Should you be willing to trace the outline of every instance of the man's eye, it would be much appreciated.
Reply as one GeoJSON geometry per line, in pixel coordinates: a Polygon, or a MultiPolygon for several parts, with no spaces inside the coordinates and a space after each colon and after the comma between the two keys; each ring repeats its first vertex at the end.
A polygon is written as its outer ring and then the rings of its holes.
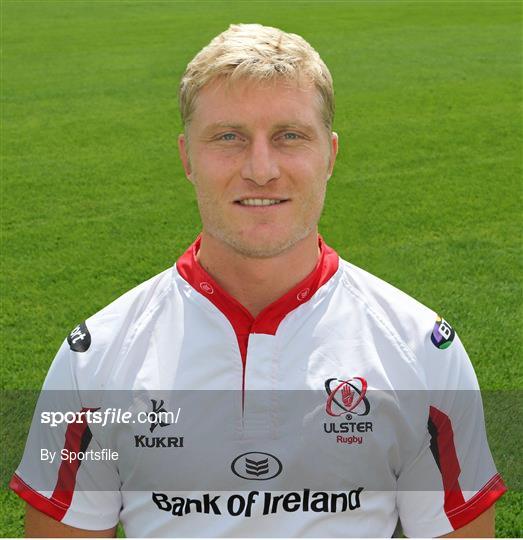
{"type": "Polygon", "coordinates": [[[224,133],[226,134],[222,134],[219,138],[221,140],[229,141],[233,141],[237,139],[237,138],[236,134],[232,133],[224,133]]]}
{"type": "Polygon", "coordinates": [[[296,133],[292,132],[288,132],[283,134],[283,138],[286,140],[296,140],[300,138],[300,136],[296,133]]]}

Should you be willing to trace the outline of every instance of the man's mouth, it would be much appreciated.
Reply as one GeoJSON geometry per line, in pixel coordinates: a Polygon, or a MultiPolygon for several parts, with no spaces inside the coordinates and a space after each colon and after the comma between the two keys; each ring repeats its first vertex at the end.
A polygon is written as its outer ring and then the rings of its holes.
{"type": "Polygon", "coordinates": [[[289,199],[280,199],[258,198],[249,198],[235,201],[235,203],[244,206],[268,206],[277,205],[285,202],[289,199]]]}

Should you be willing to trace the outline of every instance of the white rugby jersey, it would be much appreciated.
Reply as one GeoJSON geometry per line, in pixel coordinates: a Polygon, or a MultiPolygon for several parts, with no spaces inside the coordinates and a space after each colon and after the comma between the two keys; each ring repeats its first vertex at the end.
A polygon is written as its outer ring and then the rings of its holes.
{"type": "Polygon", "coordinates": [[[339,258],[320,238],[321,255],[316,268],[308,277],[254,318],[213,280],[196,260],[199,238],[172,268],[141,284],[74,329],[61,346],[45,381],[21,463],[11,482],[11,488],[35,508],[70,526],[93,530],[107,529],[121,521],[128,536],[137,537],[272,537],[391,537],[399,518],[406,536],[439,536],[466,525],[493,504],[507,490],[493,463],[486,439],[481,398],[473,369],[458,336],[446,321],[399,290],[339,258]],[[69,413],[68,422],[49,422],[51,413],[69,413]],[[169,418],[148,415],[155,412],[173,413],[169,418]],[[123,422],[123,412],[128,412],[132,420],[123,422]]]}

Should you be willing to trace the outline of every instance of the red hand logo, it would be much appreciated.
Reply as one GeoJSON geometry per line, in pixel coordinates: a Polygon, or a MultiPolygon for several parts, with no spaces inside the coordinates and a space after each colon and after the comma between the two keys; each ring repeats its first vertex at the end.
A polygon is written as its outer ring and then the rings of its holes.
{"type": "Polygon", "coordinates": [[[354,398],[354,393],[349,385],[350,384],[345,384],[342,388],[341,392],[342,398],[342,400],[345,406],[350,409],[351,406],[354,398]]]}

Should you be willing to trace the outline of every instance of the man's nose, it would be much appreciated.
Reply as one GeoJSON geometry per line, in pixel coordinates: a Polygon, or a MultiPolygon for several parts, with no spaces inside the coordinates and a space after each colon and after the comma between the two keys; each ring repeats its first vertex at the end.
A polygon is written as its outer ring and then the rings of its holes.
{"type": "Polygon", "coordinates": [[[252,140],[245,155],[245,159],[241,171],[242,178],[253,182],[261,186],[266,184],[272,180],[279,178],[280,174],[276,151],[272,146],[271,141],[263,137],[257,137],[252,140]]]}

